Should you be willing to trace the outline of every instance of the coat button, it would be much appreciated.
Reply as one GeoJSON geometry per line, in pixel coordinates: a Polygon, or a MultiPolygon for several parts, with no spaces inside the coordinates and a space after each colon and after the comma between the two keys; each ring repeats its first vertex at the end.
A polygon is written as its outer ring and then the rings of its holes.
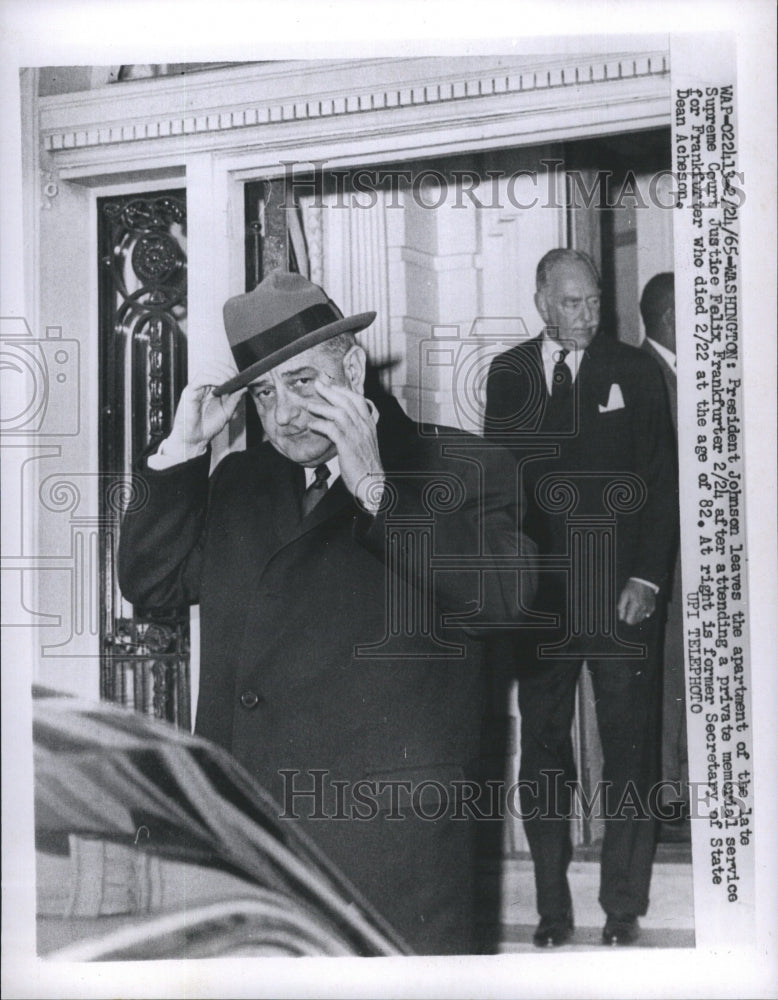
{"type": "Polygon", "coordinates": [[[257,706],[261,699],[257,693],[251,690],[246,690],[240,696],[240,701],[243,707],[247,709],[252,709],[257,706]]]}

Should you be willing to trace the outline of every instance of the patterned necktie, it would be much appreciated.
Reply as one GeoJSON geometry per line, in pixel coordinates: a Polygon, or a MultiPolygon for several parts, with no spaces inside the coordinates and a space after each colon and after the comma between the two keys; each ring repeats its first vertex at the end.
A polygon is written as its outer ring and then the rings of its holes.
{"type": "Polygon", "coordinates": [[[314,479],[304,492],[302,497],[301,506],[303,518],[307,516],[326,493],[327,487],[327,481],[330,474],[327,464],[321,464],[314,470],[314,479]]]}
{"type": "Polygon", "coordinates": [[[554,355],[555,362],[552,375],[552,389],[551,393],[552,399],[557,400],[564,398],[569,392],[572,385],[572,375],[570,369],[565,360],[570,351],[565,348],[560,348],[554,355]]]}
{"type": "Polygon", "coordinates": [[[547,401],[545,421],[549,427],[557,429],[566,428],[571,424],[572,416],[572,375],[569,367],[564,360],[569,352],[565,347],[555,350],[553,357],[555,362],[552,373],[551,394],[547,401]]]}

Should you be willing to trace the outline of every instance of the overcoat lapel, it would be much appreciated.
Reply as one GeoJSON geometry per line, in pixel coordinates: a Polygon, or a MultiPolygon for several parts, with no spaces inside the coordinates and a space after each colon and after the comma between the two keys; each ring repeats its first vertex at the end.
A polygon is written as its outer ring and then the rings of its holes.
{"type": "Polygon", "coordinates": [[[302,467],[279,455],[269,487],[270,501],[276,538],[276,545],[269,558],[294,541],[343,509],[352,506],[354,502],[340,476],[328,489],[320,501],[306,517],[301,517],[301,501],[304,490],[305,475],[302,467]]]}
{"type": "MultiPolygon", "coordinates": [[[[252,587],[258,586],[266,568],[277,553],[306,534],[342,512],[356,509],[355,502],[340,476],[328,489],[325,495],[306,517],[301,518],[301,499],[304,491],[305,475],[302,467],[291,461],[273,449],[269,452],[272,465],[267,471],[267,492],[274,536],[253,578],[252,587]]],[[[413,441],[415,427],[392,398],[388,397],[380,406],[381,415],[378,426],[379,446],[385,468],[389,471],[404,467],[405,453],[413,441]]],[[[269,461],[266,454],[263,461],[269,461]]]]}
{"type": "Polygon", "coordinates": [[[301,509],[300,507],[305,481],[303,468],[288,460],[275,451],[276,460],[269,481],[269,493],[273,527],[276,538],[276,545],[272,551],[271,556],[295,535],[299,526],[301,509]]]}
{"type": "Polygon", "coordinates": [[[514,356],[516,363],[511,370],[511,374],[515,380],[508,405],[515,406],[518,402],[522,408],[522,416],[516,429],[524,433],[551,430],[554,423],[551,412],[551,398],[547,386],[542,356],[542,333],[519,346],[514,356]]]}
{"type": "Polygon", "coordinates": [[[341,476],[327,490],[325,494],[307,516],[298,521],[297,529],[292,536],[293,540],[312,530],[344,509],[352,508],[355,502],[344,483],[341,476]]]}

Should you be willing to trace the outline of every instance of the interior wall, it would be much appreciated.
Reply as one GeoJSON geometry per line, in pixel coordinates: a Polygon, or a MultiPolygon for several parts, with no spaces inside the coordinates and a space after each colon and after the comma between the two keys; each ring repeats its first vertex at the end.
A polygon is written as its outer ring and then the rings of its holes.
{"type": "Polygon", "coordinates": [[[620,208],[607,211],[609,247],[608,251],[612,257],[614,326],[619,339],[634,346],[642,342],[644,334],[638,306],[643,289],[648,280],[657,273],[674,270],[672,221],[673,213],[670,192],[673,182],[670,176],[665,174],[655,186],[653,175],[640,171],[635,177],[635,197],[627,199],[620,208]]]}
{"type": "Polygon", "coordinates": [[[671,173],[669,128],[662,128],[565,144],[564,155],[568,178],[570,244],[592,255],[600,270],[603,281],[603,325],[622,341],[634,345],[641,344],[643,334],[638,305],[642,290],[653,275],[673,269],[673,179],[671,173]]]}
{"type": "Polygon", "coordinates": [[[674,270],[673,226],[675,181],[668,171],[657,176],[643,172],[638,177],[640,194],[647,207],[639,207],[636,212],[638,237],[637,244],[637,286],[641,293],[649,279],[659,273],[674,270]]]}
{"type": "Polygon", "coordinates": [[[36,569],[29,574],[31,586],[26,599],[38,622],[33,680],[44,685],[94,698],[99,696],[97,641],[99,630],[97,444],[98,431],[96,385],[91,375],[97,367],[95,252],[94,218],[89,191],[62,183],[48,188],[39,210],[40,280],[38,287],[38,330],[34,332],[45,374],[44,401],[33,456],[22,477],[22,513],[36,524],[36,569]]]}

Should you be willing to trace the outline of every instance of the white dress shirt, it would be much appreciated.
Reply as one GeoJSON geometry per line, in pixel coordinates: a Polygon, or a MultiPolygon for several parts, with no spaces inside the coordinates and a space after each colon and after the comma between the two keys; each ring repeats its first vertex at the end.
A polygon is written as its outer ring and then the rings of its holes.
{"type": "MultiPolygon", "coordinates": [[[[329,472],[329,475],[326,484],[328,490],[340,476],[340,467],[339,458],[337,455],[325,463],[329,472]]],[[[304,467],[305,477],[305,487],[306,489],[312,485],[315,477],[315,467],[304,467]]]]}
{"type": "Polygon", "coordinates": [[[564,359],[564,362],[570,370],[572,381],[576,379],[584,351],[571,343],[561,343],[544,334],[541,343],[541,353],[547,389],[550,395],[552,391],[554,366],[557,362],[561,349],[567,349],[568,353],[564,359]]]}
{"type": "MultiPolygon", "coordinates": [[[[148,456],[147,461],[150,468],[159,471],[180,463],[186,460],[183,456],[170,453],[167,439],[161,443],[156,453],[148,456]]],[[[339,458],[337,455],[325,463],[330,473],[326,483],[328,490],[340,476],[340,465],[339,458]]],[[[315,477],[315,467],[304,467],[306,489],[311,485],[315,477]]],[[[205,453],[207,447],[203,447],[187,457],[193,458],[205,453]]]]}
{"type": "Polygon", "coordinates": [[[175,446],[170,443],[169,439],[165,439],[160,444],[159,448],[155,453],[148,456],[146,460],[149,468],[156,471],[161,471],[176,465],[203,455],[207,450],[206,444],[186,454],[180,454],[176,453],[175,446]]]}
{"type": "Polygon", "coordinates": [[[647,342],[651,345],[654,350],[659,354],[672,370],[673,372],[677,374],[676,362],[677,364],[676,354],[652,338],[646,337],[647,342]]]}

